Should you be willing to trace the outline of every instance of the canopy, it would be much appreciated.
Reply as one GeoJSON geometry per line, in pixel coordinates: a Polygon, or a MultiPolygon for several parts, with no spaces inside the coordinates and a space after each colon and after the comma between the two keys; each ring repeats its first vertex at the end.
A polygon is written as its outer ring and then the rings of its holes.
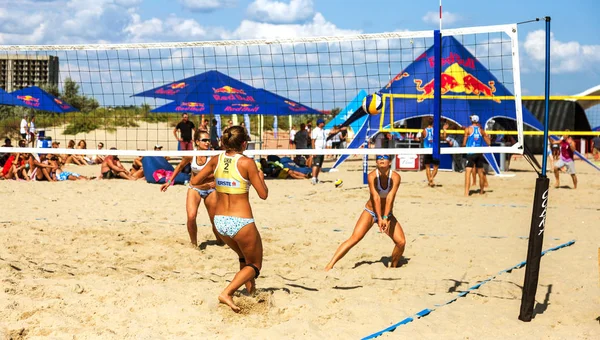
{"type": "MultiPolygon", "coordinates": [[[[475,114],[479,116],[481,125],[485,127],[490,120],[497,118],[504,118],[516,120],[516,107],[513,94],[486,68],[463,46],[452,36],[442,37],[442,71],[441,78],[442,96],[442,117],[455,122],[461,126],[470,126],[470,115],[475,114]]],[[[427,116],[431,116],[434,111],[434,89],[433,85],[434,77],[434,51],[432,46],[389,82],[380,92],[394,95],[392,99],[384,101],[385,108],[382,128],[388,128],[396,121],[427,116]],[[402,112],[394,116],[394,110],[402,112]]],[[[364,138],[370,138],[380,130],[380,115],[371,115],[363,126],[366,130],[364,138]]],[[[525,107],[521,106],[523,123],[537,130],[543,130],[543,125],[525,107]]],[[[346,126],[366,115],[363,110],[359,110],[342,125],[346,126]]],[[[485,155],[496,172],[495,159],[489,155],[485,155]]],[[[341,164],[337,161],[334,168],[341,164]]],[[[351,144],[349,148],[359,146],[351,144]]]]}
{"type": "Polygon", "coordinates": [[[26,106],[26,104],[22,101],[11,94],[0,88],[0,105],[22,106],[26,106]]]}
{"type": "Polygon", "coordinates": [[[195,114],[252,114],[271,115],[320,114],[320,112],[307,106],[269,91],[251,86],[218,71],[209,71],[136,94],[134,96],[161,98],[174,101],[155,109],[150,112],[177,112],[195,114]]]}
{"type": "Polygon", "coordinates": [[[10,93],[25,104],[23,106],[39,110],[60,113],[64,113],[78,111],[78,110],[71,106],[69,104],[50,94],[36,86],[31,86],[10,93]]]}

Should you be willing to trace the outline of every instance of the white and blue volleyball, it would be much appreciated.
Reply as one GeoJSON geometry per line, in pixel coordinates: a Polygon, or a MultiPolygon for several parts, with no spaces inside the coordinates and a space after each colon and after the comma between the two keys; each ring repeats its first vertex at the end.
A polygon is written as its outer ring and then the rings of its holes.
{"type": "Polygon", "coordinates": [[[374,93],[366,96],[363,100],[362,107],[365,112],[371,115],[376,115],[380,113],[383,105],[383,101],[380,94],[378,93],[374,93]]]}

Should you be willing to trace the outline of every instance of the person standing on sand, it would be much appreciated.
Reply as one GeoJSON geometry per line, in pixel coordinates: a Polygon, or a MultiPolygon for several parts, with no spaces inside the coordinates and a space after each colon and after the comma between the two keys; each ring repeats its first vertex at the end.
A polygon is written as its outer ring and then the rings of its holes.
{"type": "Polygon", "coordinates": [[[214,218],[214,224],[222,239],[238,256],[240,269],[218,298],[219,302],[228,305],[235,313],[242,310],[233,302],[233,294],[244,284],[248,293],[255,293],[255,280],[259,275],[262,268],[263,250],[261,237],[255,224],[252,210],[249,199],[249,192],[250,186],[254,187],[259,197],[265,201],[268,196],[268,189],[264,180],[264,174],[258,168],[254,160],[242,154],[246,149],[249,137],[242,126],[233,126],[223,131],[222,144],[225,151],[217,157],[213,157],[201,171],[191,179],[191,185],[200,185],[205,179],[214,174],[217,194],[217,205],[214,218]]]}

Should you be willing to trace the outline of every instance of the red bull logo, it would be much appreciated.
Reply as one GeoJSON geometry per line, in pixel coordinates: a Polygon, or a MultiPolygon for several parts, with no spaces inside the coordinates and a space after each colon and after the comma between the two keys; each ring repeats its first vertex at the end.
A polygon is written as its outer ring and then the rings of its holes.
{"type": "Polygon", "coordinates": [[[233,94],[247,95],[246,94],[244,90],[234,88],[230,86],[224,86],[220,88],[213,88],[214,93],[233,94]]]}
{"type": "Polygon", "coordinates": [[[303,112],[308,111],[306,107],[303,106],[298,103],[292,101],[286,100],[283,101],[288,105],[288,110],[292,111],[293,112],[303,112]]]}
{"type": "Polygon", "coordinates": [[[241,89],[237,89],[230,86],[225,86],[218,88],[213,88],[213,98],[218,101],[228,101],[235,100],[251,102],[255,102],[254,96],[246,95],[245,91],[241,89]]]}
{"type": "Polygon", "coordinates": [[[18,95],[17,98],[24,102],[28,105],[30,106],[39,107],[40,103],[39,102],[39,98],[34,97],[30,95],[18,95]]]}
{"type": "MultiPolygon", "coordinates": [[[[482,82],[473,75],[468,73],[461,67],[459,63],[454,63],[443,72],[441,76],[441,94],[443,95],[449,92],[460,93],[464,93],[468,95],[474,94],[472,95],[488,97],[495,102],[500,103],[500,99],[493,97],[496,90],[494,81],[488,81],[487,85],[482,82]]],[[[432,99],[434,96],[434,78],[423,86],[421,79],[415,79],[414,81],[417,86],[416,90],[422,93],[417,97],[417,102],[422,102],[426,99],[432,99]]]]}
{"type": "Polygon", "coordinates": [[[256,113],[261,108],[257,105],[251,104],[237,103],[236,104],[232,104],[225,107],[224,111],[227,112],[233,112],[252,113],[256,113]]]}
{"type": "Polygon", "coordinates": [[[201,112],[205,110],[205,106],[204,103],[194,102],[182,102],[180,105],[176,106],[175,110],[177,111],[196,112],[201,112]]]}
{"type": "Polygon", "coordinates": [[[186,87],[188,86],[188,84],[184,82],[177,82],[179,83],[175,83],[168,85],[167,85],[155,91],[155,93],[159,94],[170,95],[174,95],[178,93],[186,87]]]}
{"type": "Polygon", "coordinates": [[[61,109],[66,110],[70,109],[71,107],[65,103],[61,100],[57,98],[54,98],[54,101],[61,109]]]}
{"type": "Polygon", "coordinates": [[[391,85],[395,82],[401,80],[401,79],[409,76],[410,75],[406,72],[402,72],[404,73],[400,73],[397,75],[392,79],[390,81],[385,87],[386,89],[390,88],[391,85]]]}

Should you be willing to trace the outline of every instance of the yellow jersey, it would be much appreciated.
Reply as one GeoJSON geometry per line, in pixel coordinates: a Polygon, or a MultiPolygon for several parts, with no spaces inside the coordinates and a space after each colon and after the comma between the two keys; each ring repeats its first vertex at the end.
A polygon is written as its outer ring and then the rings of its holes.
{"type": "Polygon", "coordinates": [[[231,194],[244,194],[249,192],[249,181],[241,176],[237,167],[238,160],[243,157],[240,153],[233,156],[228,156],[223,153],[219,155],[219,158],[217,166],[214,172],[216,186],[215,187],[217,192],[231,194]]]}

